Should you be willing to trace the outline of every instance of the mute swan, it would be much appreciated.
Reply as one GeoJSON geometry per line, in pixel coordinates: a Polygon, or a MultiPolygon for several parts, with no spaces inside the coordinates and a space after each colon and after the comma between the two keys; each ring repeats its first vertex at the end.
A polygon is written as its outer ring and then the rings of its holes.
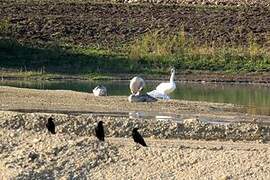
{"type": "Polygon", "coordinates": [[[170,82],[164,83],[159,84],[156,88],[156,89],[152,91],[147,93],[149,95],[155,98],[160,99],[167,100],[171,98],[167,95],[169,94],[175,90],[176,86],[175,81],[174,83],[175,69],[173,68],[172,67],[171,72],[170,82]]]}
{"type": "Polygon", "coordinates": [[[106,87],[102,85],[99,85],[93,89],[93,92],[94,96],[107,96],[107,91],[106,87]]]}
{"type": "Polygon", "coordinates": [[[147,93],[148,95],[154,98],[159,99],[167,100],[171,98],[170,97],[162,92],[156,91],[158,90],[154,90],[152,91],[147,93]]]}
{"type": "Polygon", "coordinates": [[[132,78],[130,82],[130,89],[132,94],[134,94],[139,95],[141,90],[143,89],[145,85],[145,81],[140,77],[136,76],[137,77],[132,78]]]}
{"type": "Polygon", "coordinates": [[[173,68],[172,67],[171,72],[170,82],[162,83],[157,86],[156,89],[159,92],[167,95],[174,91],[176,89],[176,85],[174,81],[175,73],[175,69],[173,68]]]}
{"type": "Polygon", "coordinates": [[[147,94],[140,95],[136,95],[132,94],[128,97],[128,101],[131,102],[153,102],[157,101],[157,99],[147,94]]]}

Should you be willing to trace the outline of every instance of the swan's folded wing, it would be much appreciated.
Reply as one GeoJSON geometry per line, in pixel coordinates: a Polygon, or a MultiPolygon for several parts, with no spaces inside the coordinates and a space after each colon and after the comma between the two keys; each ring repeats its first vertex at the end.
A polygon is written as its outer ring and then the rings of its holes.
{"type": "Polygon", "coordinates": [[[160,99],[169,99],[171,98],[167,95],[158,91],[159,90],[153,90],[153,91],[146,93],[149,95],[155,98],[160,99]]]}
{"type": "Polygon", "coordinates": [[[164,89],[165,91],[168,85],[168,83],[162,83],[160,84],[156,87],[156,90],[160,92],[164,92],[164,89]]]}

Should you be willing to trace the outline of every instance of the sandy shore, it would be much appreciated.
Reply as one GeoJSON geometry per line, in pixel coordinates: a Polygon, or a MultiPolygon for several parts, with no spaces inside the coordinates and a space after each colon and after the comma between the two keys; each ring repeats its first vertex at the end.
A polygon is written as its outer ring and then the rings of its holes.
{"type": "Polygon", "coordinates": [[[270,134],[269,125],[263,122],[269,121],[269,116],[253,116],[239,112],[242,108],[228,104],[180,101],[172,100],[153,103],[128,103],[127,97],[95,97],[88,93],[82,93],[70,91],[52,91],[23,89],[7,87],[0,87],[0,100],[1,104],[0,119],[0,179],[88,179],[270,179],[270,147],[268,141],[270,134]],[[130,117],[128,112],[146,111],[146,108],[153,112],[179,114],[182,120],[178,122],[158,119],[154,116],[148,118],[130,117]],[[99,120],[105,121],[106,143],[99,143],[93,135],[94,127],[99,120]],[[142,135],[146,138],[147,148],[143,148],[134,144],[131,138],[131,129],[138,126],[142,135]],[[44,127],[48,116],[54,117],[57,131],[56,135],[49,135],[44,127]],[[119,112],[118,116],[100,114],[105,113],[119,112]],[[211,121],[204,121],[205,117],[209,117],[211,121]]]}
{"type": "Polygon", "coordinates": [[[244,143],[242,142],[230,142],[182,140],[156,140],[145,138],[149,147],[143,148],[136,146],[130,138],[108,138],[105,143],[99,143],[93,137],[65,134],[49,135],[45,132],[38,133],[30,131],[19,132],[10,130],[1,129],[0,168],[0,175],[8,179],[69,179],[270,179],[270,148],[269,144],[259,144],[255,142],[244,143]]]}
{"type": "Polygon", "coordinates": [[[175,100],[161,101],[150,103],[129,103],[126,96],[119,96],[97,97],[94,96],[90,93],[85,93],[66,90],[40,90],[17,88],[4,86],[0,86],[0,110],[7,110],[29,112],[43,112],[73,114],[76,113],[82,114],[83,113],[95,113],[104,114],[104,113],[117,115],[122,114],[127,115],[130,113],[137,114],[141,112],[146,114],[179,116],[181,118],[199,117],[201,119],[216,121],[253,121],[262,122],[270,120],[268,116],[261,116],[243,113],[247,111],[242,107],[232,104],[214,103],[194,101],[175,100]]]}

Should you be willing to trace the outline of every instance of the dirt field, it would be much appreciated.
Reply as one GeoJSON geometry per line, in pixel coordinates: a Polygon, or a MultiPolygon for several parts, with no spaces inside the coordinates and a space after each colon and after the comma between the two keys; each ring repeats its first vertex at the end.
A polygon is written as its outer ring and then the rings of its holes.
{"type": "Polygon", "coordinates": [[[270,16],[270,12],[269,8],[263,7],[233,7],[229,8],[219,7],[162,6],[149,4],[145,5],[111,4],[106,4],[59,2],[49,2],[43,1],[31,3],[16,3],[8,1],[1,1],[0,6],[0,19],[4,19],[8,20],[11,26],[9,28],[17,39],[26,40],[26,41],[35,40],[46,42],[51,41],[59,41],[88,45],[92,44],[112,47],[122,45],[135,39],[148,32],[152,32],[158,30],[163,33],[170,34],[178,33],[183,30],[186,34],[199,43],[218,44],[222,44],[227,43],[231,45],[236,44],[248,44],[251,35],[254,41],[267,46],[269,45],[270,16]]]}
{"type": "Polygon", "coordinates": [[[210,5],[231,6],[256,6],[261,5],[266,6],[270,6],[270,1],[268,0],[263,1],[253,0],[114,0],[118,2],[137,3],[149,3],[164,4],[168,4],[187,5],[203,5],[205,6],[210,5]]]}

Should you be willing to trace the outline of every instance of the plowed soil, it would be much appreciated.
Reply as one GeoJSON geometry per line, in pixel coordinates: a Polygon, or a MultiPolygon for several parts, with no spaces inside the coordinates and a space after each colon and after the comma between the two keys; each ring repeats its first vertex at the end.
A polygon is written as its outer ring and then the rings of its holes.
{"type": "Polygon", "coordinates": [[[158,30],[163,33],[170,34],[174,34],[183,30],[195,41],[202,44],[206,43],[213,44],[229,43],[230,44],[248,44],[250,37],[257,42],[264,45],[269,46],[270,21],[270,9],[265,7],[215,7],[181,6],[170,5],[170,6],[151,5],[107,4],[83,3],[53,2],[39,2],[17,3],[6,1],[1,1],[0,6],[0,19],[7,19],[10,24],[9,30],[13,32],[8,36],[14,36],[18,39],[24,40],[53,41],[61,41],[87,45],[96,44],[103,45],[108,47],[121,45],[125,43],[130,42],[148,32],[153,32],[158,30]]]}

